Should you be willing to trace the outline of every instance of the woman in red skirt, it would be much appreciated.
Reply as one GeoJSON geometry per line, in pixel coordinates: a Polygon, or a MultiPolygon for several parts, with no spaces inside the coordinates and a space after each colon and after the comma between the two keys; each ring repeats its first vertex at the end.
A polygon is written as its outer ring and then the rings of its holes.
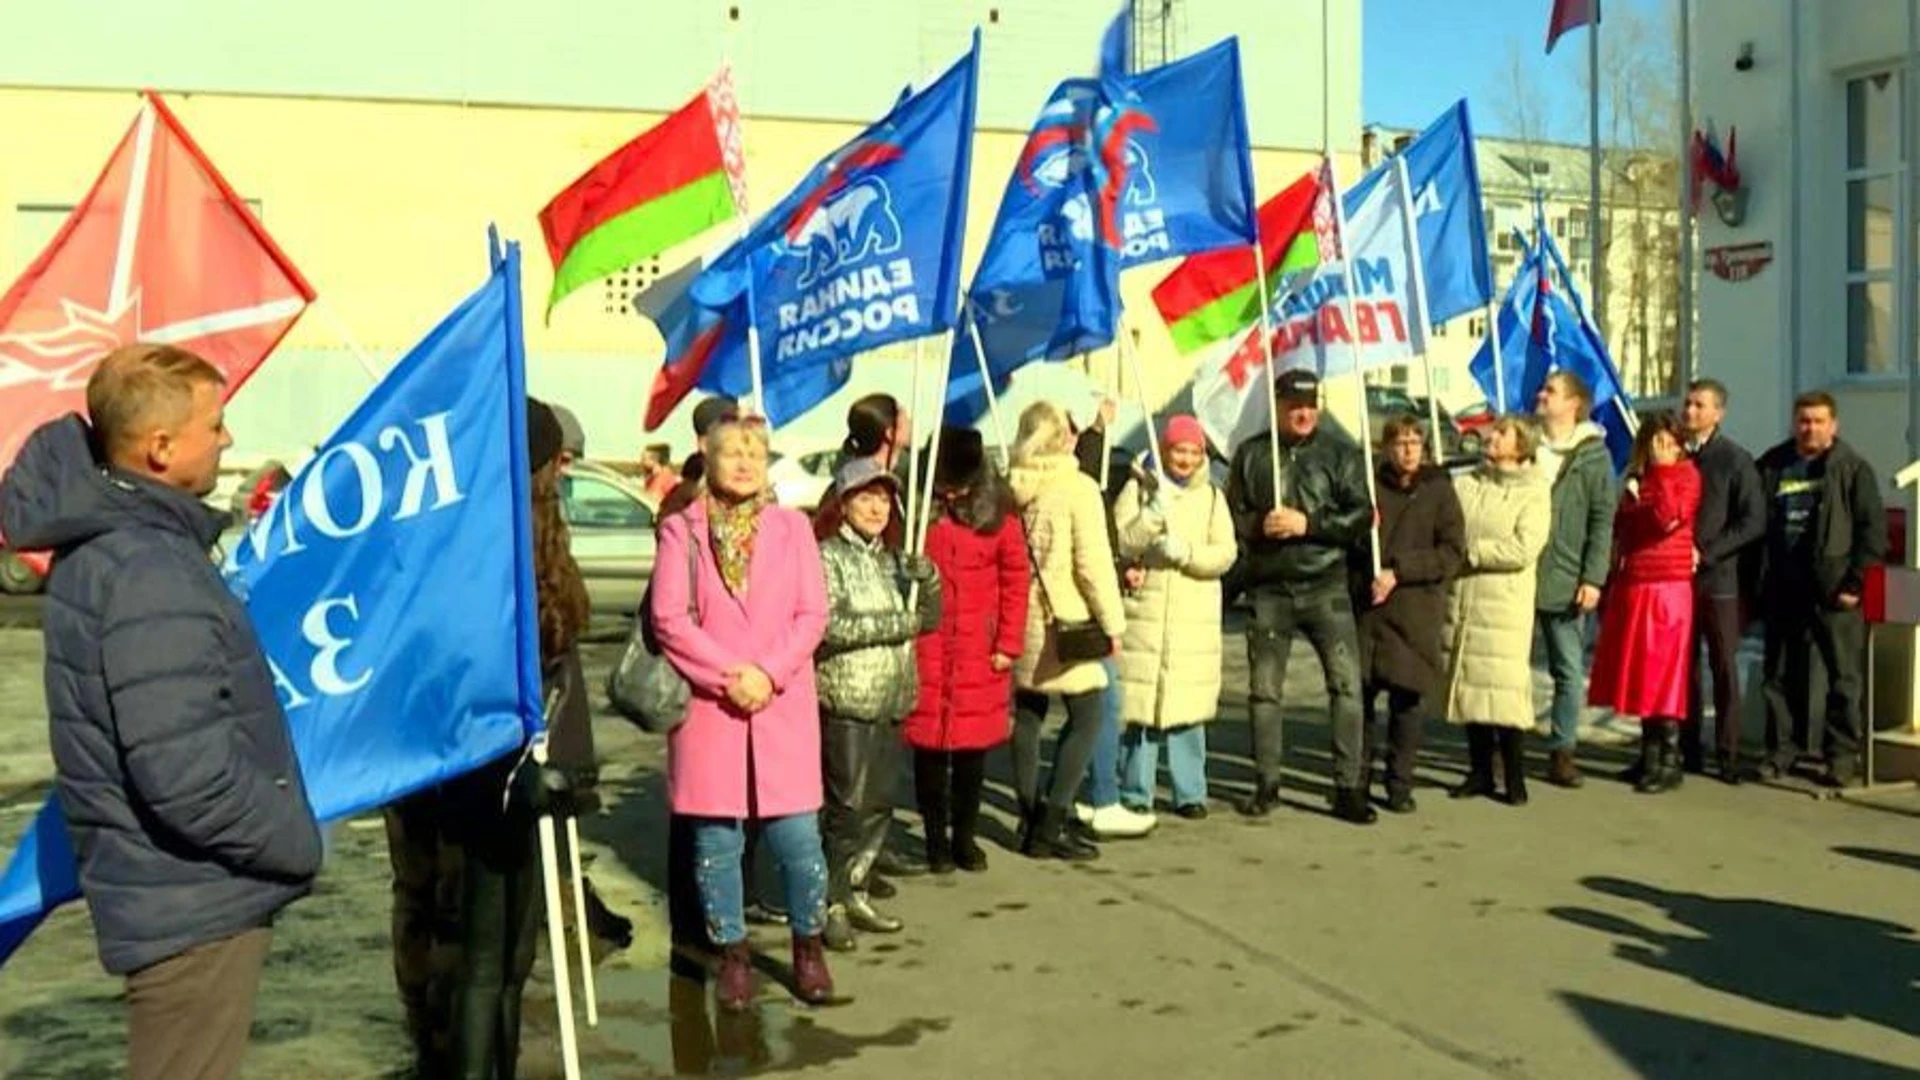
{"type": "Polygon", "coordinates": [[[1696,562],[1694,525],[1701,492],[1699,470],[1684,454],[1684,435],[1675,415],[1666,411],[1641,421],[1614,521],[1614,571],[1608,586],[1590,684],[1589,703],[1643,720],[1639,761],[1624,774],[1641,793],[1665,792],[1679,786],[1683,775],[1678,749],[1679,724],[1688,715],[1693,635],[1693,578],[1696,562]]]}

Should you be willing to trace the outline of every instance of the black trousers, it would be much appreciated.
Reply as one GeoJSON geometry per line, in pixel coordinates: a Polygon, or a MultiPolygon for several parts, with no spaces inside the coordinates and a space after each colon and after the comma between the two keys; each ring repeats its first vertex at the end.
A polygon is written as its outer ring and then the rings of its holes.
{"type": "Polygon", "coordinates": [[[1362,782],[1371,787],[1372,766],[1384,735],[1387,763],[1386,781],[1389,792],[1412,790],[1415,765],[1423,734],[1425,696],[1417,691],[1385,684],[1368,684],[1363,687],[1361,700],[1365,723],[1364,736],[1364,757],[1368,768],[1362,782]],[[1388,713],[1384,719],[1379,715],[1378,698],[1385,693],[1388,713]]]}
{"type": "MultiPolygon", "coordinates": [[[[1068,720],[1058,741],[1049,784],[1043,801],[1057,811],[1070,811],[1073,797],[1088,769],[1101,725],[1103,689],[1062,696],[1068,720]]],[[[1040,781],[1040,752],[1041,730],[1050,703],[1047,694],[1019,689],[1015,695],[1015,724],[1012,740],[1016,793],[1023,810],[1033,812],[1043,800],[1040,781]]]]}
{"type": "Polygon", "coordinates": [[[1742,635],[1742,602],[1738,596],[1716,596],[1700,590],[1695,595],[1695,658],[1703,645],[1708,663],[1693,665],[1689,722],[1681,727],[1680,739],[1683,756],[1690,765],[1701,761],[1704,711],[1710,685],[1715,717],[1717,753],[1729,760],[1737,759],[1742,733],[1741,698],[1737,657],[1742,635]]]}
{"type": "Polygon", "coordinates": [[[917,750],[913,759],[916,797],[931,852],[970,844],[975,840],[984,787],[986,750],[953,751],[917,750]]]}
{"type": "Polygon", "coordinates": [[[1866,624],[1861,610],[1842,611],[1806,597],[1769,595],[1765,629],[1766,749],[1772,760],[1786,766],[1798,750],[1809,749],[1814,705],[1812,698],[1812,664],[1816,656],[1827,676],[1822,744],[1831,768],[1843,773],[1857,767],[1862,731],[1862,699],[1866,624]]]}
{"type": "Polygon", "coordinates": [[[820,819],[828,868],[828,903],[845,903],[855,890],[862,889],[886,841],[892,812],[891,794],[897,765],[899,734],[894,724],[829,716],[823,717],[822,748],[826,797],[820,819]]]}

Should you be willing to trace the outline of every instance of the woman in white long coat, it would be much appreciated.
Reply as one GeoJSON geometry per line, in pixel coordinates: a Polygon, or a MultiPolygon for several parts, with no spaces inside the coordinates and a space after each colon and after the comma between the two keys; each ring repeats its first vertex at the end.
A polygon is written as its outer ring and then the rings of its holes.
{"type": "Polygon", "coordinates": [[[1445,639],[1449,651],[1445,716],[1449,723],[1466,726],[1471,768],[1465,782],[1451,793],[1457,799],[1494,793],[1493,762],[1496,745],[1503,760],[1507,802],[1518,806],[1528,801],[1521,756],[1523,735],[1535,725],[1530,654],[1533,632],[1536,563],[1551,529],[1551,493],[1548,479],[1534,466],[1537,432],[1527,420],[1507,415],[1493,425],[1487,438],[1484,464],[1456,484],[1465,521],[1466,565],[1450,591],[1445,639]]]}
{"type": "Polygon", "coordinates": [[[1192,820],[1207,816],[1205,724],[1215,717],[1222,679],[1221,579],[1233,564],[1237,550],[1231,513],[1221,492],[1209,481],[1205,435],[1195,417],[1173,416],[1165,426],[1161,459],[1166,481],[1132,479],[1116,500],[1115,513],[1121,559],[1127,565],[1130,590],[1125,601],[1127,626],[1119,661],[1123,698],[1121,802],[1137,812],[1151,812],[1162,745],[1166,749],[1175,813],[1192,820]]]}

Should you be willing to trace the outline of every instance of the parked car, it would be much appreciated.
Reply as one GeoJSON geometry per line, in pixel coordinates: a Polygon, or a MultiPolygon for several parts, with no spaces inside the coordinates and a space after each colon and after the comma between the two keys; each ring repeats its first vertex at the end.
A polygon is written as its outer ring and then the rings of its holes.
{"type": "Polygon", "coordinates": [[[816,509],[832,485],[834,466],[839,449],[831,447],[789,456],[775,451],[770,455],[769,478],[779,505],[810,513],[816,509]]]}
{"type": "Polygon", "coordinates": [[[1491,426],[1497,419],[1497,415],[1486,402],[1476,402],[1453,416],[1454,423],[1462,432],[1479,431],[1491,426]]]}
{"type": "Polygon", "coordinates": [[[633,615],[637,607],[654,567],[656,544],[654,531],[657,507],[638,482],[609,467],[588,459],[572,464],[563,483],[563,511],[572,535],[571,550],[583,574],[594,614],[633,615]]]}
{"type": "MultiPolygon", "coordinates": [[[[1378,447],[1388,420],[1395,415],[1411,414],[1426,425],[1431,417],[1424,397],[1417,399],[1396,387],[1369,386],[1366,392],[1371,441],[1378,447]]],[[[1452,464],[1478,457],[1480,440],[1476,434],[1469,443],[1443,410],[1440,433],[1444,464],[1452,464]]]]}

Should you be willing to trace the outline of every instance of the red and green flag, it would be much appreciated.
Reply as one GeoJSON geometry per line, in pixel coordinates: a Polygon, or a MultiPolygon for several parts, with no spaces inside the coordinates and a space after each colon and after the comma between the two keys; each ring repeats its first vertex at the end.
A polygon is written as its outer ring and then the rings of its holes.
{"type": "Polygon", "coordinates": [[[729,70],[723,68],[698,97],[591,168],[549,202],[538,216],[555,271],[547,306],[549,316],[554,305],[575,289],[651,257],[747,210],[739,110],[729,70]]]}
{"type": "MultiPolygon", "coordinates": [[[[1259,320],[1262,294],[1256,260],[1250,247],[1231,247],[1188,257],[1152,291],[1153,301],[1168,326],[1179,353],[1189,354],[1228,339],[1259,320]]],[[[1322,168],[1307,173],[1262,205],[1258,212],[1258,227],[1267,274],[1266,296],[1271,300],[1280,298],[1284,281],[1301,271],[1313,269],[1323,261],[1323,229],[1316,229],[1316,206],[1320,215],[1330,215],[1330,202],[1322,168]]]]}

